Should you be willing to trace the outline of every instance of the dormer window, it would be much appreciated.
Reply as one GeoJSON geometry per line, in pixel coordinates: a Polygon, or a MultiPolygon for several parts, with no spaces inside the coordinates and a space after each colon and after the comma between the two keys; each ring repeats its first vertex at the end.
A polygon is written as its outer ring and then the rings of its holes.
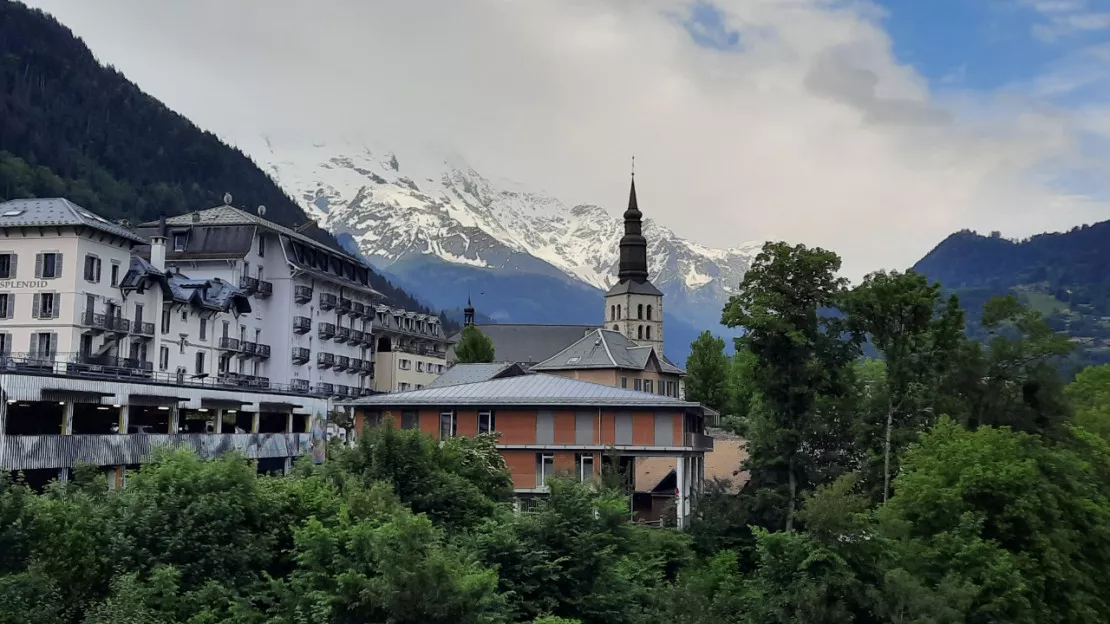
{"type": "Polygon", "coordinates": [[[173,234],[173,252],[184,252],[186,248],[187,238],[187,234],[183,233],[173,234]]]}

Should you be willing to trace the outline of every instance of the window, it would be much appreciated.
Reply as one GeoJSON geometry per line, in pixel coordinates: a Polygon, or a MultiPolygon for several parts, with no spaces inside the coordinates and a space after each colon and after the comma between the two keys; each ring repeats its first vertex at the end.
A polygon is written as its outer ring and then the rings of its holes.
{"type": "Polygon", "coordinates": [[[173,234],[173,251],[178,252],[184,252],[186,248],[187,238],[187,234],[183,233],[173,234]]]}
{"type": "Polygon", "coordinates": [[[611,305],[610,308],[610,320],[616,320],[616,309],[615,305],[611,305]]]}
{"type": "Polygon", "coordinates": [[[265,235],[259,232],[257,246],[258,244],[258,255],[261,257],[265,257],[266,246],[266,242],[265,235]]]}
{"type": "Polygon", "coordinates": [[[222,328],[222,337],[224,338],[228,338],[229,336],[229,321],[223,321],[222,328]]]}
{"type": "Polygon", "coordinates": [[[159,370],[164,371],[168,369],[169,355],[169,348],[166,346],[161,346],[159,356],[159,370]]]}
{"type": "Polygon", "coordinates": [[[644,308],[643,304],[638,304],[637,309],[637,316],[638,320],[642,320],[644,317],[644,308]]]}
{"type": "Polygon", "coordinates": [[[399,382],[398,386],[398,390],[401,391],[408,391],[410,388],[410,384],[406,382],[399,382]]]}
{"type": "Polygon", "coordinates": [[[111,265],[110,274],[110,285],[114,287],[118,286],[119,282],[119,276],[120,264],[113,261],[111,265]]]}
{"type": "Polygon", "coordinates": [[[419,421],[418,412],[414,411],[402,411],[401,424],[401,429],[417,429],[419,425],[419,421]]]}
{"type": "Polygon", "coordinates": [[[407,359],[401,358],[398,361],[398,365],[399,369],[404,370],[410,370],[411,366],[411,361],[407,359]]]}
{"type": "Polygon", "coordinates": [[[207,319],[201,317],[199,327],[199,339],[202,341],[207,340],[207,319]]]}
{"type": "Polygon", "coordinates": [[[43,359],[51,359],[55,356],[56,342],[56,337],[54,333],[48,332],[39,332],[31,334],[30,341],[30,351],[35,357],[43,359]]]}
{"type": "Polygon", "coordinates": [[[162,311],[161,326],[161,333],[164,334],[168,333],[170,330],[170,325],[171,315],[170,310],[167,309],[162,311]]]}
{"type": "Polygon", "coordinates": [[[646,328],[645,335],[647,340],[651,340],[651,326],[647,326],[646,328]]]}
{"type": "Polygon", "coordinates": [[[653,393],[653,387],[654,381],[649,379],[643,381],[644,391],[648,393],[653,393]]]}
{"type": "Polygon", "coordinates": [[[7,356],[11,351],[11,338],[10,334],[0,333],[0,356],[7,356]]]}
{"type": "Polygon", "coordinates": [[[547,482],[554,474],[554,454],[542,453],[536,454],[536,484],[538,488],[545,487],[547,482]]]}
{"type": "Polygon", "coordinates": [[[491,433],[496,430],[495,419],[494,413],[488,410],[486,411],[480,411],[478,414],[478,427],[477,429],[479,434],[486,434],[491,433]]]}
{"type": "Polygon", "coordinates": [[[179,339],[179,345],[180,353],[183,354],[185,353],[185,348],[186,342],[185,337],[183,334],[179,339]]]}
{"type": "Polygon", "coordinates": [[[418,372],[424,372],[424,362],[420,361],[417,361],[416,366],[417,373],[418,372]]]}
{"type": "Polygon", "coordinates": [[[11,253],[0,254],[0,279],[16,279],[16,255],[11,253]]]}
{"type": "Polygon", "coordinates": [[[42,319],[57,318],[59,312],[60,294],[56,293],[40,293],[33,296],[33,317],[42,319]]]}
{"type": "Polygon", "coordinates": [[[99,283],[101,278],[101,259],[94,255],[89,254],[85,256],[84,271],[84,279],[89,282],[94,283],[99,283]]]}
{"type": "Polygon", "coordinates": [[[200,375],[204,373],[205,355],[204,351],[197,351],[195,358],[195,374],[200,375]]]}
{"type": "Polygon", "coordinates": [[[218,360],[218,368],[219,374],[226,374],[230,369],[230,364],[231,358],[230,354],[222,354],[218,360]]]}
{"type": "Polygon", "coordinates": [[[11,319],[14,315],[14,294],[8,293],[0,293],[0,319],[11,319]]]}
{"type": "Polygon", "coordinates": [[[616,317],[618,320],[622,318],[621,314],[622,314],[621,304],[617,304],[617,315],[616,317]]]}
{"type": "Polygon", "coordinates": [[[36,266],[35,277],[39,279],[51,279],[60,277],[62,272],[62,254],[57,252],[45,252],[36,255],[36,266]]]}
{"type": "Polygon", "coordinates": [[[182,309],[181,314],[181,320],[183,321],[187,321],[188,317],[188,312],[186,309],[182,309]]]}
{"type": "Polygon", "coordinates": [[[626,377],[621,377],[621,388],[623,388],[627,389],[628,385],[628,378],[626,377]]]}
{"type": "MultiPolygon", "coordinates": [[[[140,303],[135,303],[135,323],[137,326],[142,324],[143,320],[144,312],[144,306],[140,303]]],[[[136,331],[140,330],[140,327],[135,327],[136,331]]]]}
{"type": "Polygon", "coordinates": [[[646,311],[646,319],[648,320],[652,320],[652,305],[648,305],[646,311]]]}
{"type": "Polygon", "coordinates": [[[594,454],[578,454],[576,458],[577,470],[579,481],[587,481],[593,479],[594,475],[594,454]]]}
{"type": "Polygon", "coordinates": [[[440,413],[439,430],[439,434],[441,440],[457,436],[457,420],[453,411],[443,411],[440,413]]]}
{"type": "Polygon", "coordinates": [[[642,380],[638,378],[634,380],[634,390],[637,391],[642,391],[642,380]]]}

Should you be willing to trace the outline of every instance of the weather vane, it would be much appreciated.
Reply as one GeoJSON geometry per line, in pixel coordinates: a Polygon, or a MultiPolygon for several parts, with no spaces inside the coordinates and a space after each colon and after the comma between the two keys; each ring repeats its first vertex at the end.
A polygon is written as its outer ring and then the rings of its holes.
{"type": "Polygon", "coordinates": [[[632,159],[632,175],[634,178],[635,172],[635,157],[633,154],[632,159]]]}

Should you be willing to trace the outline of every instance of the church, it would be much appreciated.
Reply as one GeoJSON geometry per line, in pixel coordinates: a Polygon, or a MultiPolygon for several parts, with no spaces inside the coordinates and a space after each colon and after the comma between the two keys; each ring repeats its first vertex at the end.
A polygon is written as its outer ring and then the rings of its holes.
{"type": "MultiPolygon", "coordinates": [[[[451,367],[431,385],[438,386],[475,382],[527,372],[539,372],[677,398],[684,398],[683,371],[663,354],[664,326],[663,293],[650,282],[646,241],[633,176],[627,208],[623,215],[624,232],[620,242],[618,280],[605,295],[602,325],[487,324],[477,326],[493,342],[497,365],[480,367],[451,367]]],[[[474,308],[468,300],[464,320],[465,325],[474,325],[474,308]]],[[[454,346],[448,348],[447,359],[449,365],[454,364],[454,346]]],[[[461,331],[450,338],[454,344],[460,339],[461,331]]]]}

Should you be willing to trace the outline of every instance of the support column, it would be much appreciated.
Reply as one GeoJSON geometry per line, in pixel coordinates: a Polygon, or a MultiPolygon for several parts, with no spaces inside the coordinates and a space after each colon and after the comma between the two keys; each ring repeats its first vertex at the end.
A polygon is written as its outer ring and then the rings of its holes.
{"type": "Polygon", "coordinates": [[[294,415],[291,411],[287,414],[287,418],[285,430],[286,433],[293,433],[294,415]]]}
{"type": "Polygon", "coordinates": [[[224,409],[218,408],[215,413],[216,413],[216,418],[214,432],[217,434],[222,434],[223,432],[224,409]]]}
{"type": "Polygon", "coordinates": [[[260,427],[260,411],[256,411],[252,413],[251,432],[253,434],[258,434],[260,427]]]}
{"type": "Polygon", "coordinates": [[[292,458],[287,456],[284,460],[283,472],[286,476],[290,474],[292,467],[292,458]]]}
{"type": "Polygon", "coordinates": [[[687,488],[686,477],[687,471],[685,458],[681,456],[676,459],[675,475],[676,474],[677,497],[676,504],[676,527],[680,529],[685,529],[685,501],[687,494],[687,488]]]}
{"type": "Polygon", "coordinates": [[[179,408],[176,404],[169,407],[169,423],[168,427],[170,435],[179,433],[180,427],[180,415],[179,408]]]}
{"type": "Polygon", "coordinates": [[[75,403],[69,402],[65,402],[63,406],[63,413],[61,427],[61,435],[72,435],[73,431],[73,424],[75,403]]]}
{"type": "Polygon", "coordinates": [[[118,435],[127,435],[129,428],[129,405],[126,404],[122,404],[119,410],[118,435]]]}

